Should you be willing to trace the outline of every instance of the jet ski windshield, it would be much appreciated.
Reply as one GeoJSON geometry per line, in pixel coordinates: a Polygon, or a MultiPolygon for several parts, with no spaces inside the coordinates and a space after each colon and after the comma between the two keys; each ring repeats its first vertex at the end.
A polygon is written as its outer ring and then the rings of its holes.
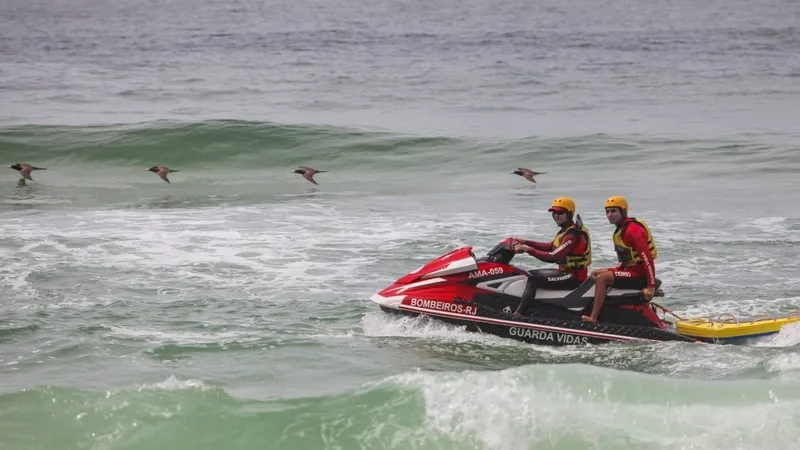
{"type": "Polygon", "coordinates": [[[490,250],[487,253],[484,257],[477,259],[478,262],[495,262],[508,265],[515,255],[515,252],[510,248],[510,243],[506,240],[500,242],[490,250]]]}

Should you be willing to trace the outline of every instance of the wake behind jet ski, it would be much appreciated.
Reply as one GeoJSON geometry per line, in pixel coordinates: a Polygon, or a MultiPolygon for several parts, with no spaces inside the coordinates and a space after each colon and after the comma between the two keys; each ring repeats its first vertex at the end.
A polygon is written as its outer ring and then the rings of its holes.
{"type": "MultiPolygon", "coordinates": [[[[506,239],[498,244],[483,257],[476,259],[471,246],[459,248],[431,261],[420,268],[402,277],[370,298],[385,311],[416,315],[427,315],[455,324],[466,325],[468,330],[484,332],[527,342],[551,345],[581,344],[636,340],[696,342],[694,338],[683,336],[674,331],[668,322],[662,321],[648,302],[644,300],[640,290],[609,288],[604,306],[596,323],[582,321],[580,317],[590,311],[594,297],[595,277],[590,277],[573,290],[539,289],[525,315],[511,315],[519,304],[527,279],[526,270],[510,265],[515,253],[512,248],[512,239],[506,239]]],[[[656,296],[663,295],[658,279],[656,296]]]]}

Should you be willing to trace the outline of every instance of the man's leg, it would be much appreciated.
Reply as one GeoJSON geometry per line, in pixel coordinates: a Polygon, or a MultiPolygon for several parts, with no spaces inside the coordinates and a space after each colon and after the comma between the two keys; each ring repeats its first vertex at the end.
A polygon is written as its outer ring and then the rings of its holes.
{"type": "Polygon", "coordinates": [[[609,286],[620,289],[643,289],[646,285],[646,277],[643,277],[640,273],[635,270],[617,269],[601,269],[593,272],[593,274],[597,273],[596,277],[595,296],[591,316],[582,316],[583,320],[596,322],[602,309],[606,296],[606,291],[609,286]]]}
{"type": "Polygon", "coordinates": [[[596,277],[595,294],[592,311],[590,316],[583,315],[582,320],[596,323],[605,300],[607,287],[612,285],[615,278],[614,270],[601,270],[593,271],[593,274],[597,273],[596,277]]]}
{"type": "Polygon", "coordinates": [[[526,312],[535,298],[538,288],[560,289],[574,289],[581,284],[579,280],[570,274],[556,269],[541,269],[529,272],[528,280],[519,305],[514,314],[526,314],[526,312]]]}
{"type": "Polygon", "coordinates": [[[519,304],[513,315],[524,315],[535,297],[537,289],[537,284],[544,278],[540,273],[548,269],[541,270],[529,270],[525,288],[519,304]]]}

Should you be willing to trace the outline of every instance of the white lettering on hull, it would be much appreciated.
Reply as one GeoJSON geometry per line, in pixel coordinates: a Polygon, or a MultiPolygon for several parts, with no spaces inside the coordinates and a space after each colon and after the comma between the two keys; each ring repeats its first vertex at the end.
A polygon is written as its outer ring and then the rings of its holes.
{"type": "Polygon", "coordinates": [[[569,334],[517,327],[510,327],[509,332],[510,336],[517,337],[526,338],[534,340],[552,342],[562,344],[588,344],[588,338],[584,336],[578,336],[569,334]]]}
{"type": "Polygon", "coordinates": [[[484,277],[500,274],[504,273],[504,269],[501,267],[492,267],[492,268],[470,272],[468,278],[469,279],[484,277]]]}
{"type": "Polygon", "coordinates": [[[473,315],[477,315],[477,309],[475,306],[459,304],[436,300],[415,298],[411,298],[409,305],[415,307],[429,309],[461,314],[473,315]]]}

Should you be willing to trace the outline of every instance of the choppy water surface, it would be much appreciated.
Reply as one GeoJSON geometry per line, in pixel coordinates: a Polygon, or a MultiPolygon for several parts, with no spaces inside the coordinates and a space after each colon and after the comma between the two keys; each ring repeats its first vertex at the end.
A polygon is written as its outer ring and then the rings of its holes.
{"type": "MultiPolygon", "coordinates": [[[[685,316],[779,314],[800,309],[800,236],[797,109],[800,42],[798,4],[781,0],[755,6],[745,2],[481,2],[228,2],[106,3],[11,0],[0,6],[0,154],[5,165],[24,160],[44,168],[22,187],[10,168],[0,173],[0,284],[4,293],[0,323],[0,448],[19,449],[278,449],[382,449],[658,448],[673,449],[794,448],[800,434],[800,327],[786,327],[780,334],[742,347],[666,343],[547,348],[476,334],[430,320],[388,317],[367,300],[370,295],[425,261],[465,244],[483,253],[508,235],[546,240],[556,233],[546,209],[555,196],[571,195],[593,236],[595,267],[613,264],[612,229],[603,216],[602,203],[608,195],[627,195],[634,214],[647,220],[659,245],[658,275],[664,282],[664,305],[685,316]],[[520,166],[546,172],[535,185],[508,173],[520,166]],[[160,163],[177,169],[168,185],[144,169],[160,163]],[[300,164],[319,168],[316,187],[290,171],[300,164]]],[[[522,255],[529,267],[544,265],[522,255]]]]}

